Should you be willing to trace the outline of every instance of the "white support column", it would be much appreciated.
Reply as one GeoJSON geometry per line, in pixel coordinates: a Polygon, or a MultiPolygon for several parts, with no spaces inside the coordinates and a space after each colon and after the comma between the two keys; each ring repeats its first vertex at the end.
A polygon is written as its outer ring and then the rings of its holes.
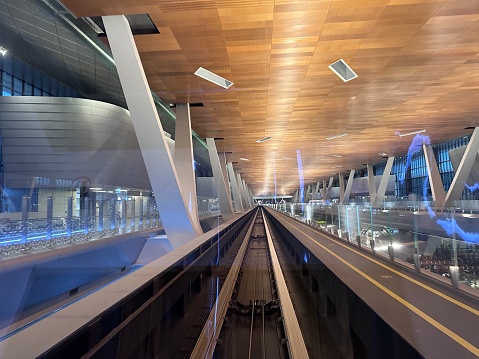
{"type": "Polygon", "coordinates": [[[321,196],[323,200],[325,200],[327,195],[327,183],[325,179],[323,179],[323,186],[320,191],[321,191],[321,196]]]}
{"type": "Polygon", "coordinates": [[[162,222],[169,240],[174,248],[191,240],[203,233],[199,224],[193,218],[188,209],[187,201],[183,196],[180,182],[167,143],[160,120],[155,107],[141,62],[131,31],[129,23],[123,15],[116,16],[104,16],[103,20],[125,97],[148,174],[162,222]]]}
{"type": "Polygon", "coordinates": [[[310,199],[311,185],[309,185],[308,184],[307,189],[305,197],[305,203],[308,203],[310,199]]]}
{"type": "Polygon", "coordinates": [[[251,190],[250,190],[248,185],[246,185],[247,187],[247,191],[248,197],[250,204],[251,208],[252,207],[254,206],[254,203],[253,198],[251,194],[251,190]]]}
{"type": "Polygon", "coordinates": [[[248,208],[251,208],[252,207],[248,192],[247,186],[245,180],[243,179],[242,178],[242,182],[245,196],[247,204],[248,204],[248,208]]]}
{"type": "Polygon", "coordinates": [[[429,181],[434,202],[437,207],[442,207],[445,199],[446,195],[441,177],[439,171],[434,153],[432,147],[423,143],[423,150],[426,162],[428,173],[429,181]]]}
{"type": "Polygon", "coordinates": [[[250,197],[251,203],[252,203],[252,207],[256,206],[255,205],[254,200],[254,196],[252,191],[250,190],[252,189],[248,189],[250,197]]]}
{"type": "Polygon", "coordinates": [[[189,104],[178,103],[176,107],[175,143],[175,148],[173,156],[175,168],[181,185],[182,193],[183,197],[186,201],[188,208],[193,220],[200,226],[198,215],[198,211],[196,187],[196,180],[194,170],[194,163],[192,137],[190,110],[189,104]]]}
{"type": "Polygon", "coordinates": [[[375,181],[374,176],[373,165],[371,164],[367,164],[368,178],[369,194],[371,207],[374,203],[376,199],[376,193],[377,193],[375,181]]]}
{"type": "Polygon", "coordinates": [[[244,179],[242,179],[242,184],[245,197],[248,208],[252,208],[251,203],[249,196],[247,187],[246,183],[244,179]]]}
{"type": "Polygon", "coordinates": [[[344,179],[344,175],[345,174],[341,173],[339,175],[340,194],[340,198],[339,203],[342,204],[343,204],[344,199],[345,187],[344,179]]]}
{"type": "Polygon", "coordinates": [[[221,168],[221,170],[227,191],[228,198],[230,202],[232,202],[231,189],[230,182],[228,178],[228,174],[226,166],[226,158],[225,153],[221,152],[222,153],[218,153],[219,160],[221,168]]]}
{"type": "Polygon", "coordinates": [[[241,198],[237,181],[236,177],[234,173],[233,165],[230,161],[227,165],[227,168],[230,180],[232,186],[233,196],[233,202],[235,210],[239,213],[243,212],[243,206],[241,198]]]}
{"type": "Polygon", "coordinates": [[[354,179],[355,170],[354,169],[350,171],[350,173],[346,187],[346,190],[345,190],[343,202],[346,203],[348,203],[350,198],[350,194],[351,192],[352,186],[354,179]]]}
{"type": "Polygon", "coordinates": [[[318,199],[318,195],[319,191],[320,182],[318,181],[315,188],[313,195],[313,200],[317,200],[318,199]]]}
{"type": "Polygon", "coordinates": [[[237,174],[237,180],[240,192],[240,195],[242,199],[243,205],[243,207],[245,210],[249,208],[248,203],[246,197],[245,190],[244,192],[243,182],[240,174],[238,172],[237,174]]]}
{"type": "Polygon", "coordinates": [[[393,165],[394,160],[394,156],[392,156],[388,158],[382,177],[378,188],[373,206],[379,206],[382,204],[390,177],[390,173],[393,165]]]}
{"type": "Polygon", "coordinates": [[[465,184],[469,176],[471,171],[479,149],[479,127],[476,127],[473,132],[464,154],[459,165],[448,192],[447,193],[442,207],[451,206],[455,200],[459,200],[465,184]]]}
{"type": "Polygon", "coordinates": [[[327,189],[325,192],[326,192],[325,198],[323,199],[327,200],[329,199],[331,194],[331,190],[334,178],[332,177],[330,177],[330,178],[327,189]]]}
{"type": "Polygon", "coordinates": [[[296,203],[298,199],[298,190],[296,190],[293,197],[293,203],[296,203]]]}
{"type": "Polygon", "coordinates": [[[214,139],[212,138],[208,138],[206,139],[210,161],[214,179],[215,185],[217,189],[218,196],[218,200],[222,216],[225,222],[233,218],[234,217],[234,213],[231,202],[227,194],[227,190],[224,179],[214,139]]]}

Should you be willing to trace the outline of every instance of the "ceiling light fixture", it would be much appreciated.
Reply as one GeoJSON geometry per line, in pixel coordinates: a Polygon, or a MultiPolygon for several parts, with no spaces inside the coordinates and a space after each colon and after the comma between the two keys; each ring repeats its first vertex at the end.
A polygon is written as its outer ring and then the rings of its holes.
{"type": "Polygon", "coordinates": [[[379,152],[378,154],[383,157],[387,157],[389,155],[387,153],[383,152],[379,152]]]}
{"type": "Polygon", "coordinates": [[[344,166],[339,165],[334,165],[336,166],[332,166],[332,168],[340,168],[344,166]]]}
{"type": "Polygon", "coordinates": [[[258,140],[256,140],[257,143],[261,143],[269,140],[273,137],[268,136],[263,138],[262,138],[258,140]]]}
{"type": "Polygon", "coordinates": [[[342,158],[343,156],[342,155],[334,154],[331,156],[338,158],[342,158]]]}
{"type": "Polygon", "coordinates": [[[5,56],[8,51],[8,50],[0,46],[0,54],[4,56],[5,56]]]}
{"type": "Polygon", "coordinates": [[[342,133],[337,135],[331,136],[326,138],[326,140],[330,140],[346,136],[349,134],[346,133],[342,133]]]}
{"type": "Polygon", "coordinates": [[[245,158],[240,158],[240,160],[247,161],[251,161],[249,159],[245,158]]]}
{"type": "Polygon", "coordinates": [[[284,159],[289,160],[293,160],[293,158],[289,157],[281,157],[284,159]]]}
{"type": "Polygon", "coordinates": [[[413,135],[425,132],[427,131],[424,129],[422,130],[416,131],[408,133],[402,134],[398,132],[399,137],[403,137],[411,135],[413,135]]]}
{"type": "Polygon", "coordinates": [[[194,74],[204,79],[213,83],[226,89],[230,88],[233,84],[234,83],[216,74],[201,67],[194,73],[194,74]]]}
{"type": "Polygon", "coordinates": [[[341,59],[328,66],[333,72],[345,82],[347,82],[358,77],[358,75],[348,66],[345,61],[341,59]]]}

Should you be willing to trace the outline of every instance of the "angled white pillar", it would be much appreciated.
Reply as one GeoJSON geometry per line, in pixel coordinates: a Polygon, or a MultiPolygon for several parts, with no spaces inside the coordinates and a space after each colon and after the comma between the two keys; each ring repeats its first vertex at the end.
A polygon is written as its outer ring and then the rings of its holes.
{"type": "Polygon", "coordinates": [[[319,191],[320,182],[317,182],[314,192],[313,196],[313,200],[317,200],[318,199],[318,195],[319,191]]]}
{"type": "Polygon", "coordinates": [[[221,166],[214,139],[212,138],[206,138],[211,167],[213,172],[214,182],[217,189],[219,206],[220,206],[220,211],[225,222],[233,218],[234,217],[234,213],[231,202],[228,196],[227,191],[226,185],[224,179],[221,166]]]}
{"type": "Polygon", "coordinates": [[[434,153],[432,147],[423,143],[423,150],[426,162],[428,173],[429,181],[431,188],[432,195],[435,202],[436,206],[441,207],[444,202],[446,195],[441,177],[439,171],[434,153]]]}
{"type": "Polygon", "coordinates": [[[390,174],[393,164],[394,160],[394,156],[392,156],[388,158],[388,159],[378,188],[373,206],[379,206],[381,205],[384,198],[388,183],[389,182],[390,174]]]}
{"type": "Polygon", "coordinates": [[[311,185],[309,185],[308,184],[306,193],[305,198],[305,202],[308,203],[310,199],[310,197],[311,185]]]}
{"type": "Polygon", "coordinates": [[[330,177],[330,178],[327,189],[325,192],[326,194],[325,193],[325,198],[323,199],[327,200],[329,199],[331,194],[331,190],[334,178],[332,177],[330,177]]]}
{"type": "Polygon", "coordinates": [[[250,206],[252,207],[254,206],[253,195],[252,197],[251,191],[247,185],[248,200],[249,198],[250,206]]]}
{"type": "Polygon", "coordinates": [[[228,164],[227,162],[227,168],[230,180],[233,193],[233,202],[235,210],[239,213],[243,212],[243,206],[240,194],[236,177],[234,173],[233,165],[230,161],[228,164]]]}
{"type": "Polygon", "coordinates": [[[255,205],[254,200],[254,196],[252,191],[250,190],[252,189],[248,189],[250,197],[251,203],[252,203],[252,207],[256,206],[255,205]]]}
{"type": "Polygon", "coordinates": [[[344,199],[345,187],[344,179],[344,175],[345,174],[341,173],[339,175],[340,194],[340,198],[339,203],[342,204],[343,204],[344,199]]]}
{"type": "Polygon", "coordinates": [[[226,166],[226,157],[224,152],[220,152],[222,153],[218,153],[219,160],[222,172],[224,182],[227,190],[227,194],[230,202],[232,202],[231,190],[230,183],[228,178],[228,174],[226,166]]]}
{"type": "Polygon", "coordinates": [[[245,181],[243,178],[242,183],[243,181],[243,187],[246,200],[247,204],[248,204],[248,208],[252,208],[252,206],[249,196],[247,186],[245,181]]]}
{"type": "Polygon", "coordinates": [[[249,197],[249,196],[246,183],[244,179],[242,179],[242,184],[245,197],[245,198],[248,208],[250,208],[252,207],[251,204],[249,197]]]}
{"type": "Polygon", "coordinates": [[[476,127],[474,130],[457,170],[450,187],[447,193],[442,207],[453,205],[453,201],[459,200],[465,184],[469,176],[473,166],[475,159],[478,154],[479,146],[479,127],[476,127]]]}
{"type": "Polygon", "coordinates": [[[238,172],[237,174],[237,180],[239,188],[241,199],[242,197],[243,207],[244,209],[248,209],[249,208],[248,203],[246,197],[245,190],[244,192],[243,182],[240,174],[238,172]]]}
{"type": "Polygon", "coordinates": [[[296,203],[298,199],[298,190],[296,190],[293,197],[293,203],[296,203]]]}
{"type": "Polygon", "coordinates": [[[321,196],[323,200],[325,200],[327,195],[327,183],[325,179],[323,179],[323,186],[320,191],[321,192],[321,196]]]}
{"type": "Polygon", "coordinates": [[[181,186],[183,197],[186,201],[187,206],[193,220],[200,226],[198,215],[198,211],[196,187],[196,180],[194,170],[194,162],[192,136],[190,110],[189,104],[178,103],[176,106],[175,144],[175,150],[173,155],[174,163],[181,186]]]}
{"type": "Polygon", "coordinates": [[[202,233],[201,227],[193,218],[188,208],[187,201],[183,196],[180,182],[167,143],[160,120],[155,107],[137,49],[131,31],[129,23],[123,15],[116,16],[104,16],[103,20],[125,97],[148,174],[162,222],[169,240],[174,248],[193,239],[202,233]]]}
{"type": "Polygon", "coordinates": [[[350,171],[350,173],[346,187],[343,201],[344,203],[348,203],[350,198],[350,194],[351,192],[352,186],[354,179],[355,170],[354,169],[350,171]]]}
{"type": "Polygon", "coordinates": [[[368,164],[367,167],[368,174],[368,178],[369,194],[371,207],[373,205],[376,199],[376,193],[377,193],[374,176],[373,166],[372,164],[368,164]]]}

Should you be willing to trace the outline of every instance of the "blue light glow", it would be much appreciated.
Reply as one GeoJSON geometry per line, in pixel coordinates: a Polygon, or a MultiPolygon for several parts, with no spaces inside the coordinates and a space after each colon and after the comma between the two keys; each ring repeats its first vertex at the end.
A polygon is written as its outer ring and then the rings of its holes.
{"type": "Polygon", "coordinates": [[[407,168],[410,166],[412,155],[422,149],[422,144],[430,145],[430,140],[429,136],[417,134],[413,139],[409,148],[408,152],[405,166],[403,171],[399,173],[399,180],[401,184],[404,182],[406,176],[407,168]]]}
{"type": "MultiPolygon", "coordinates": [[[[446,233],[448,236],[457,235],[467,242],[472,242],[479,243],[479,233],[475,233],[467,232],[462,229],[454,218],[449,219],[445,218],[440,218],[435,221],[446,233]]],[[[406,176],[406,172],[410,165],[412,155],[421,149],[423,144],[430,145],[430,140],[429,136],[417,134],[414,138],[409,148],[405,166],[402,172],[399,173],[399,180],[403,183],[406,176]]],[[[423,182],[423,192],[422,194],[425,205],[429,214],[430,218],[435,218],[436,214],[433,209],[429,205],[427,199],[427,184],[429,179],[427,175],[423,182]]],[[[474,186],[464,185],[472,192],[479,189],[479,184],[475,182],[474,186]]]]}
{"type": "Polygon", "coordinates": [[[474,185],[470,186],[469,185],[465,183],[464,185],[472,192],[473,192],[479,189],[479,183],[475,183],[474,185]]]}
{"type": "Polygon", "coordinates": [[[441,226],[446,233],[450,236],[456,234],[464,240],[468,242],[472,242],[479,243],[479,233],[466,232],[459,226],[454,218],[450,219],[439,219],[435,222],[441,226]]]}

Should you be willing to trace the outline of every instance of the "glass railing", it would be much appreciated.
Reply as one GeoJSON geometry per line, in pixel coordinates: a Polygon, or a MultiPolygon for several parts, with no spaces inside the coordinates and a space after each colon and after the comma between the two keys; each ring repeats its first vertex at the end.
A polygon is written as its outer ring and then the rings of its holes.
{"type": "MultiPolygon", "coordinates": [[[[154,197],[149,190],[144,190],[107,186],[93,186],[83,180],[72,181],[15,175],[7,175],[3,182],[12,187],[4,187],[0,199],[0,259],[36,252],[137,231],[162,226],[161,221],[154,197]]],[[[219,209],[217,198],[198,197],[199,218],[219,214],[219,209]]]]}
{"type": "Polygon", "coordinates": [[[472,205],[468,208],[454,207],[438,210],[427,205],[410,210],[384,208],[372,208],[366,204],[356,205],[294,204],[285,203],[269,205],[275,209],[304,222],[311,226],[330,233],[340,238],[386,259],[410,266],[418,272],[424,271],[449,279],[454,287],[462,285],[475,289],[479,287],[479,213],[475,212],[472,205]]]}

